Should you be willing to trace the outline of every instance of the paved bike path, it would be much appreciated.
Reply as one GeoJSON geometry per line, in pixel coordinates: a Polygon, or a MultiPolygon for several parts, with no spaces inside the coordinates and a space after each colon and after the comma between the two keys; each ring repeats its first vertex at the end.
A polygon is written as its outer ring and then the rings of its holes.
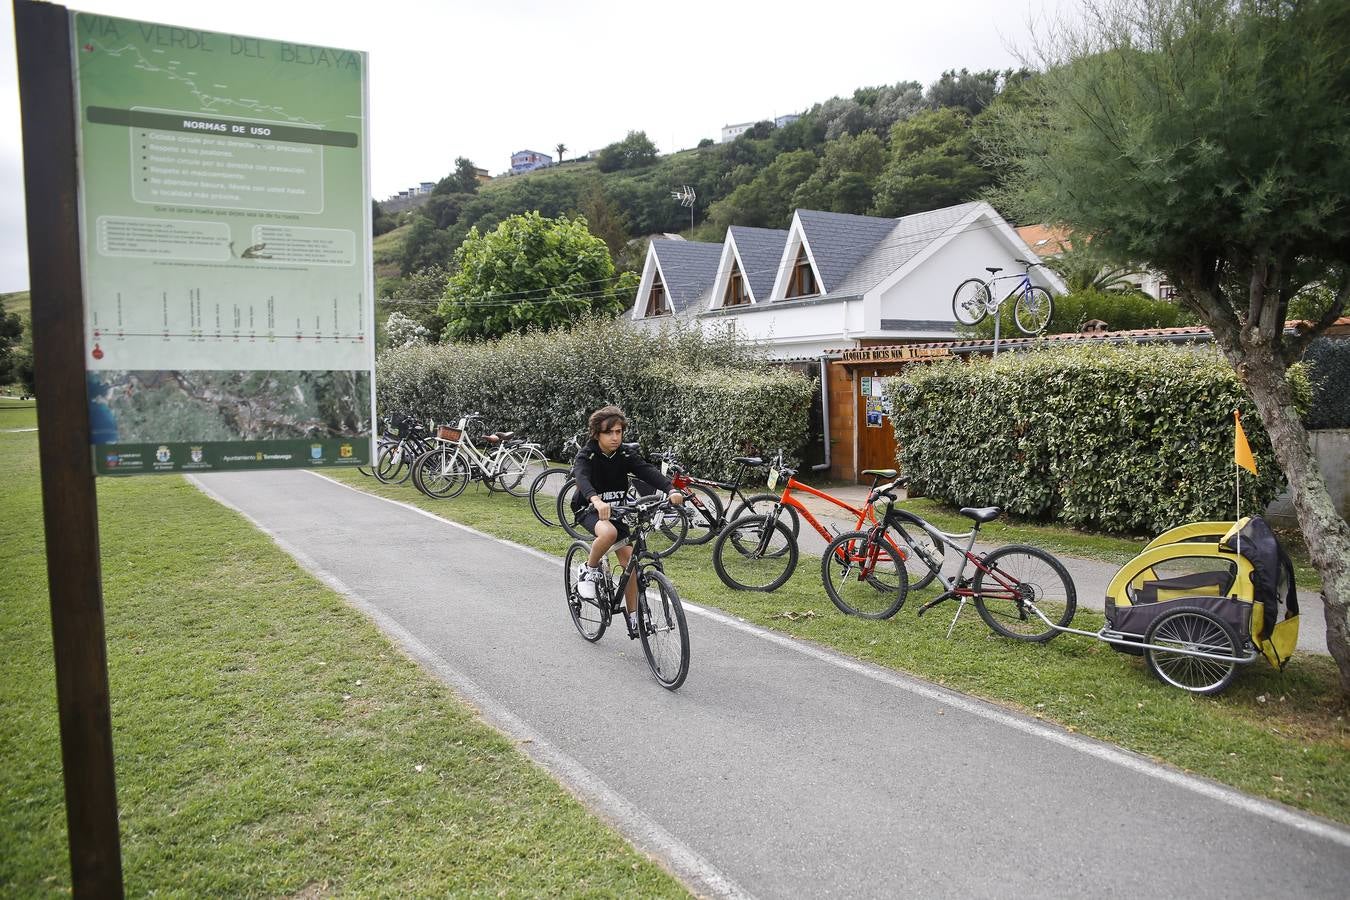
{"type": "Polygon", "coordinates": [[[680,692],[666,692],[650,678],[639,645],[616,633],[591,646],[576,635],[564,610],[558,561],[301,471],[196,476],[197,484],[254,520],[304,565],[341,590],[424,665],[451,685],[638,846],[660,859],[700,894],[720,896],[893,896],[908,890],[931,896],[1185,896],[1282,895],[1342,897],[1350,876],[1350,832],[928,684],[693,606],[689,611],[693,648],[690,678],[680,692]]]}

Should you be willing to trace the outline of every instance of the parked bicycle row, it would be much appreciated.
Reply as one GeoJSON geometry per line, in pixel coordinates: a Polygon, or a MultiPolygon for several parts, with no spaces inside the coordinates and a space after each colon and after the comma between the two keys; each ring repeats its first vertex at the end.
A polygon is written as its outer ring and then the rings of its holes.
{"type": "MultiPolygon", "coordinates": [[[[630,553],[616,571],[605,570],[599,591],[581,587],[592,534],[583,520],[590,507],[574,500],[578,486],[572,465],[550,463],[540,447],[509,432],[486,432],[478,415],[471,414],[434,429],[409,416],[396,417],[382,439],[374,476],[390,484],[410,479],[427,497],[454,498],[472,481],[528,500],[539,523],[561,528],[577,541],[568,552],[564,579],[570,617],[587,641],[599,640],[614,616],[626,617],[629,638],[640,639],[657,681],[672,689],[683,682],[688,666],[688,636],[677,590],[664,571],[663,561],[684,546],[710,546],[711,566],[728,589],[771,593],[787,583],[800,563],[803,520],[826,543],[819,568],[823,591],[842,613],[872,619],[889,619],[904,607],[910,592],[937,583],[943,590],[917,610],[920,616],[948,601],[957,601],[948,637],[968,603],[993,632],[1015,640],[1043,643],[1064,632],[1096,637],[1117,649],[1145,656],[1149,670],[1165,682],[1195,693],[1218,693],[1230,683],[1238,666],[1264,654],[1282,664],[1293,648],[1267,653],[1276,613],[1232,625],[1208,604],[1175,606],[1132,630],[1111,620],[1097,633],[1070,628],[1077,608],[1076,589],[1068,570],[1054,555],[1038,547],[1012,544],[981,553],[974,548],[982,525],[999,517],[998,507],[960,509],[972,526],[965,532],[948,532],[900,505],[908,482],[892,469],[865,470],[873,482],[861,507],[799,481],[780,450],[774,458],[733,456],[735,477],[726,482],[690,472],[672,449],[655,452],[649,460],[683,501],[676,505],[656,486],[630,476],[627,493],[610,506],[611,520],[624,523],[630,553]],[[804,494],[837,507],[853,526],[846,532],[821,522],[801,498],[804,494]],[[636,584],[636,608],[624,604],[636,584]]],[[[1112,582],[1118,620],[1125,622],[1135,588],[1112,582]]],[[[1200,523],[1223,547],[1224,532],[1263,526],[1241,523],[1200,523]]],[[[583,431],[566,442],[562,456],[570,460],[589,444],[583,431]]],[[[1252,607],[1252,598],[1238,593],[1229,600],[1252,607]]],[[[627,443],[624,452],[637,453],[637,444],[627,443]]]]}

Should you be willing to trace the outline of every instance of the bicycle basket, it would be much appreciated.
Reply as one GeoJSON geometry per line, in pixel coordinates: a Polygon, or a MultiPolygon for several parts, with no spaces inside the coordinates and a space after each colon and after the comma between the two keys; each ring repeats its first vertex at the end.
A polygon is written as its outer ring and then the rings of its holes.
{"type": "Polygon", "coordinates": [[[461,440],[462,432],[459,428],[455,428],[444,425],[440,425],[437,430],[437,436],[440,440],[449,441],[457,441],[461,440]]]}

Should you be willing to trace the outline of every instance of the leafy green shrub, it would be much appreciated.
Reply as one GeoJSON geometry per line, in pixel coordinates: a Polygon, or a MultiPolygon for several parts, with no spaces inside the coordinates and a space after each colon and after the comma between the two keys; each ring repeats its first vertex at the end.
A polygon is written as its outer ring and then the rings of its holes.
{"type": "Polygon", "coordinates": [[[813,381],[765,361],[759,348],[736,341],[730,332],[704,336],[697,328],[672,328],[655,334],[629,328],[621,322],[591,318],[571,328],[509,335],[497,341],[402,348],[385,352],[377,360],[377,392],[381,415],[406,410],[439,422],[454,421],[465,412],[480,412],[491,427],[519,431],[540,442],[555,458],[566,439],[584,428],[588,413],[611,401],[622,407],[632,423],[633,435],[647,451],[673,447],[692,470],[711,477],[730,477],[729,457],[753,449],[797,448],[805,442],[813,381]]]}
{"type": "Polygon", "coordinates": [[[1305,419],[1306,426],[1311,429],[1350,428],[1350,340],[1321,337],[1311,343],[1304,358],[1312,388],[1311,399],[1305,419]]]}
{"type": "MultiPolygon", "coordinates": [[[[1089,289],[1054,297],[1054,313],[1046,333],[1078,333],[1086,321],[1097,319],[1107,322],[1111,331],[1172,327],[1195,324],[1197,320],[1194,315],[1173,301],[1155,299],[1146,295],[1089,289]]],[[[1022,337],[1013,320],[1014,302],[1008,301],[1000,307],[1000,332],[1003,337],[1022,337]]],[[[991,315],[974,327],[958,329],[988,340],[994,336],[994,320],[991,315]]]]}
{"type": "MultiPolygon", "coordinates": [[[[1248,512],[1263,509],[1284,482],[1253,404],[1230,367],[1209,349],[1130,345],[1093,345],[1004,354],[998,357],[917,367],[887,384],[902,467],[922,491],[956,505],[998,505],[1018,515],[1119,532],[1156,533],[1185,521],[1231,518],[1234,504],[1233,410],[1239,408],[1260,475],[1242,475],[1243,505],[1248,512]]],[[[1306,401],[1307,376],[1295,369],[1293,380],[1306,401]]]]}

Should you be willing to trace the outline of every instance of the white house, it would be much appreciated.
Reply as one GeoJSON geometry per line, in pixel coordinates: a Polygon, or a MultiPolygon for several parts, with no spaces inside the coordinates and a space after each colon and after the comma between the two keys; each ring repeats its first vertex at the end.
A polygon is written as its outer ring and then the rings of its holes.
{"type": "MultiPolygon", "coordinates": [[[[1038,259],[1013,228],[987,203],[974,202],[894,219],[797,209],[787,231],[732,226],[723,244],[653,240],[631,316],[639,327],[655,327],[675,317],[708,324],[732,324],[744,337],[764,341],[778,358],[818,357],[841,347],[956,338],[951,298],[958,283],[972,276],[987,277],[986,267],[1002,268],[1001,277],[1021,274],[1023,267],[1016,259],[1038,259]]],[[[1065,287],[1054,273],[1040,266],[1031,270],[1032,282],[1058,293],[1065,287]]],[[[1011,292],[1017,281],[1010,279],[997,286],[1011,292]]]]}

